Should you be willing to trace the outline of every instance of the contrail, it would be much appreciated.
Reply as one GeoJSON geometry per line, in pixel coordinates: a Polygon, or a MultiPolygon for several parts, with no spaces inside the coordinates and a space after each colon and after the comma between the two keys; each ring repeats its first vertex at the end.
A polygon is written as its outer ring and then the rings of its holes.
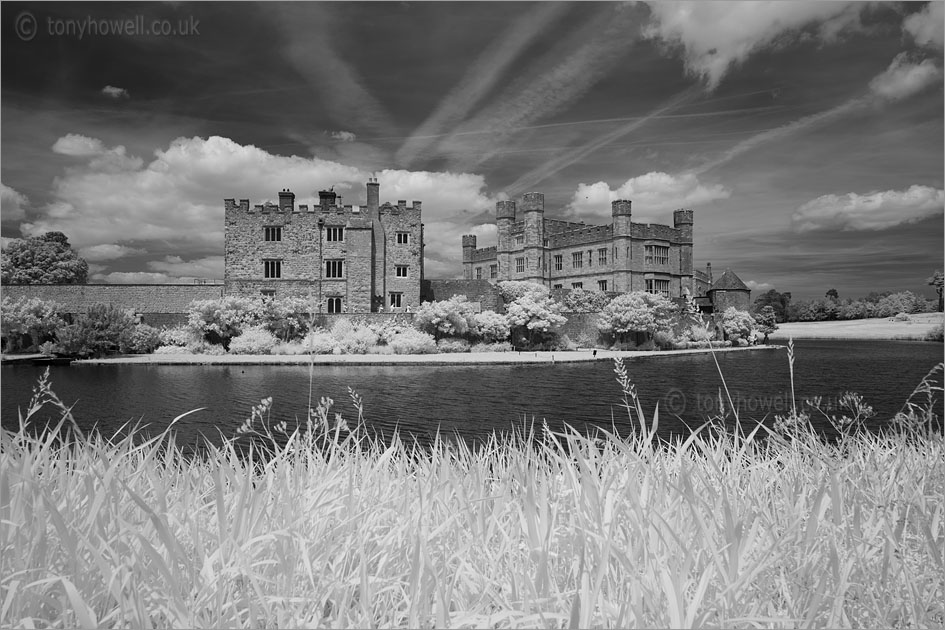
{"type": "Polygon", "coordinates": [[[570,165],[583,159],[589,154],[642,127],[653,120],[662,117],[668,112],[688,102],[701,91],[698,87],[690,87],[677,94],[664,104],[646,116],[640,117],[609,132],[593,139],[576,149],[570,150],[563,155],[552,159],[524,174],[507,187],[507,191],[520,191],[524,192],[570,165]]]}
{"type": "Polygon", "coordinates": [[[467,115],[498,82],[512,64],[548,26],[558,19],[569,7],[568,2],[539,3],[537,10],[529,12],[514,22],[500,37],[497,45],[491,46],[473,63],[457,86],[439,103],[437,107],[406,140],[395,155],[396,162],[407,168],[431,146],[431,140],[450,135],[440,132],[461,122],[467,115]]]}

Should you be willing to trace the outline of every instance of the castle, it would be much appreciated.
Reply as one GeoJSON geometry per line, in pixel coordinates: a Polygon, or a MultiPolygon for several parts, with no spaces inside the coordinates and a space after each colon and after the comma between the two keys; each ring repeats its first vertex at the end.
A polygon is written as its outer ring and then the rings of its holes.
{"type": "Polygon", "coordinates": [[[475,235],[462,236],[464,278],[469,279],[488,279],[492,281],[522,280],[540,283],[552,289],[584,289],[615,292],[645,291],[673,298],[683,296],[687,290],[692,295],[703,295],[711,282],[707,275],[693,270],[693,210],[683,209],[674,211],[674,226],[633,223],[631,219],[631,200],[612,201],[612,222],[608,225],[592,225],[544,218],[544,194],[531,191],[523,196],[520,221],[513,201],[498,201],[496,207],[497,247],[477,248],[475,235]]]}
{"type": "Polygon", "coordinates": [[[319,204],[310,208],[306,205],[295,206],[295,194],[286,189],[279,193],[279,203],[250,206],[248,199],[225,199],[225,261],[224,290],[227,295],[267,295],[275,297],[296,296],[312,300],[321,313],[362,313],[389,310],[407,310],[420,304],[420,289],[424,274],[423,227],[421,220],[421,202],[415,200],[410,208],[405,202],[379,204],[379,183],[372,177],[367,184],[367,207],[340,205],[340,199],[333,190],[319,191],[319,204]]]}

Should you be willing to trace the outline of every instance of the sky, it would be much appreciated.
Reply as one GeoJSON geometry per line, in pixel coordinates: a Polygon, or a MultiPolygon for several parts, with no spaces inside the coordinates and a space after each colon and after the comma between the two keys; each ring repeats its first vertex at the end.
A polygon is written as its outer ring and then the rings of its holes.
{"type": "Polygon", "coordinates": [[[943,266],[943,137],[943,3],[721,2],[608,2],[2,3],[0,51],[0,230],[4,241],[58,229],[90,264],[90,282],[127,283],[223,279],[223,198],[275,201],[283,187],[295,191],[297,203],[314,203],[318,190],[334,187],[346,204],[364,205],[367,178],[378,177],[381,201],[423,201],[427,278],[461,278],[461,235],[476,234],[480,247],[495,244],[495,202],[543,191],[546,217],[609,224],[611,200],[631,199],[634,222],[672,224],[672,209],[693,208],[696,268],[733,269],[757,294],[772,288],[809,300],[834,287],[843,298],[904,289],[932,297],[926,278],[943,266]]]}

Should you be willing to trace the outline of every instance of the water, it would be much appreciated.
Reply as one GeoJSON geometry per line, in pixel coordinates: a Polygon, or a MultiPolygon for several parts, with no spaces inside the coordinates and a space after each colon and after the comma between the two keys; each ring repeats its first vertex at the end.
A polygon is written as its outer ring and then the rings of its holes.
{"type": "MultiPolygon", "coordinates": [[[[621,394],[610,362],[529,366],[460,366],[314,367],[312,384],[313,405],[323,395],[334,399],[334,411],[340,411],[349,421],[357,417],[348,395],[349,386],[363,397],[367,425],[388,435],[396,427],[426,440],[438,431],[475,439],[545,419],[554,430],[570,424],[583,430],[589,426],[615,427],[623,434],[635,426],[621,406],[621,394]]],[[[108,366],[52,367],[52,389],[69,406],[83,431],[95,427],[109,436],[128,421],[147,423],[146,433],[162,430],[177,415],[200,408],[176,424],[179,444],[195,443],[202,434],[217,442],[221,433],[230,437],[263,397],[273,397],[271,421],[285,420],[292,426],[306,415],[310,386],[308,366],[108,366]]],[[[821,395],[824,407],[829,409],[845,391],[858,391],[877,412],[874,427],[893,416],[926,373],[942,359],[942,345],[924,342],[807,340],[796,343],[795,392],[799,405],[803,399],[821,395]]],[[[722,382],[711,354],[635,358],[625,362],[649,419],[659,402],[661,435],[684,432],[718,411],[722,382]]],[[[786,349],[717,354],[729,391],[724,404],[731,398],[742,418],[770,419],[791,409],[791,392],[786,349]]],[[[42,367],[6,366],[2,370],[2,423],[5,428],[16,428],[18,407],[25,409],[42,367]]]]}

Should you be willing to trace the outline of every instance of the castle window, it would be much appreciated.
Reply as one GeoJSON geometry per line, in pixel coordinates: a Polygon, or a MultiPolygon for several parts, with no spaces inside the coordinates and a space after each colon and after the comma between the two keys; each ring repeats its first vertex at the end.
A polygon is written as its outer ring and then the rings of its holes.
{"type": "Polygon", "coordinates": [[[326,240],[329,242],[343,242],[344,238],[344,227],[327,227],[326,230],[326,240]]]}
{"type": "Polygon", "coordinates": [[[598,290],[603,291],[607,291],[608,287],[608,283],[607,280],[598,280],[598,290]]]}
{"type": "Polygon", "coordinates": [[[342,278],[343,274],[344,260],[325,260],[325,278],[342,278]]]}
{"type": "Polygon", "coordinates": [[[669,246],[645,245],[645,264],[667,264],[669,260],[669,246]]]}
{"type": "Polygon", "coordinates": [[[342,297],[327,297],[327,313],[342,313],[342,297]]]}
{"type": "Polygon", "coordinates": [[[399,278],[408,278],[408,266],[404,265],[395,265],[395,276],[399,278]]]}
{"type": "Polygon", "coordinates": [[[264,278],[270,279],[273,278],[281,278],[281,267],[282,259],[263,259],[264,267],[264,278]]]}
{"type": "Polygon", "coordinates": [[[498,273],[498,269],[497,265],[490,265],[490,277],[493,279],[497,278],[498,273]]]}
{"type": "Polygon", "coordinates": [[[282,227],[276,226],[269,226],[264,228],[264,240],[268,242],[276,242],[282,240],[282,227]]]}
{"type": "Polygon", "coordinates": [[[409,232],[396,232],[396,243],[398,244],[405,245],[409,244],[410,238],[409,232]]]}
{"type": "Polygon", "coordinates": [[[572,289],[582,289],[583,287],[583,282],[573,282],[571,286],[572,286],[572,289]]]}
{"type": "Polygon", "coordinates": [[[554,269],[558,271],[562,270],[563,266],[563,255],[554,255],[554,269]]]}
{"type": "Polygon", "coordinates": [[[481,280],[482,278],[482,269],[481,267],[477,267],[476,270],[476,278],[477,280],[481,280]]]}
{"type": "Polygon", "coordinates": [[[588,265],[589,267],[593,265],[593,254],[592,250],[588,250],[588,265]]]}
{"type": "Polygon", "coordinates": [[[260,294],[264,297],[275,297],[276,293],[277,292],[273,289],[261,289],[260,294]]]}
{"type": "Polygon", "coordinates": [[[520,257],[516,259],[516,272],[520,273],[525,271],[525,257],[520,257]]]}
{"type": "Polygon", "coordinates": [[[520,245],[524,243],[524,235],[517,235],[515,240],[516,244],[520,245]]]}
{"type": "Polygon", "coordinates": [[[598,264],[603,266],[607,264],[607,248],[599,248],[598,251],[598,264]]]}
{"type": "Polygon", "coordinates": [[[669,280],[653,279],[646,279],[646,292],[653,294],[660,294],[665,297],[669,297],[669,280]]]}
{"type": "Polygon", "coordinates": [[[563,284],[554,284],[553,287],[555,289],[561,289],[563,288],[563,284]]]}
{"type": "Polygon", "coordinates": [[[583,252],[574,252],[572,255],[572,268],[583,268],[583,252]]]}
{"type": "Polygon", "coordinates": [[[402,300],[403,292],[392,292],[388,295],[390,295],[390,308],[400,308],[402,305],[402,300]]]}

